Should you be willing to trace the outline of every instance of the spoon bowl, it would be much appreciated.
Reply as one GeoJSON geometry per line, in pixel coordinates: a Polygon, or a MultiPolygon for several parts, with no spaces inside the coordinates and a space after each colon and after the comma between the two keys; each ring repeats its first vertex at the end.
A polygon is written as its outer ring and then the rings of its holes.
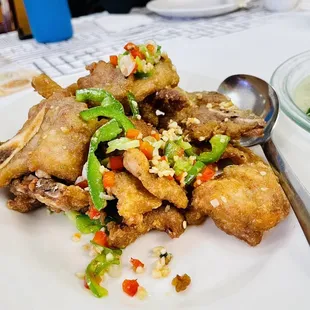
{"type": "Polygon", "coordinates": [[[272,130],[275,126],[279,111],[279,101],[276,92],[270,84],[259,78],[254,76],[242,74],[238,74],[230,76],[223,81],[218,88],[219,92],[229,97],[236,106],[243,110],[250,110],[265,120],[267,124],[265,128],[263,137],[249,137],[241,139],[240,144],[247,147],[263,143],[270,139],[272,130]]]}
{"type": "Polygon", "coordinates": [[[265,120],[266,124],[263,137],[255,137],[243,138],[240,143],[244,146],[252,146],[260,144],[262,147],[266,157],[273,168],[288,199],[304,232],[305,236],[310,244],[310,195],[298,179],[292,169],[278,151],[271,138],[271,133],[277,121],[279,110],[279,101],[275,90],[265,81],[254,76],[241,74],[228,77],[222,82],[218,88],[219,92],[231,98],[232,102],[241,109],[245,109],[250,110],[265,120]]]}

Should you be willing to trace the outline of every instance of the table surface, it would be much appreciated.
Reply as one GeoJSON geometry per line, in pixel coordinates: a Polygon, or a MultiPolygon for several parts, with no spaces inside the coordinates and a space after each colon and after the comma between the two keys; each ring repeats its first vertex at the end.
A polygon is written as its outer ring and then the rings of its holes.
{"type": "MultiPolygon", "coordinates": [[[[128,41],[140,42],[152,38],[159,42],[168,53],[179,70],[210,76],[220,81],[232,74],[243,73],[255,75],[269,81],[272,74],[276,67],[291,56],[310,49],[310,14],[306,12],[295,11],[281,14],[265,11],[254,3],[253,7],[248,10],[242,10],[223,16],[207,19],[183,19],[163,18],[144,10],[133,10],[129,15],[113,15],[102,13],[73,20],[74,36],[70,41],[50,44],[38,44],[33,40],[19,41],[15,33],[0,35],[0,61],[9,63],[6,68],[12,64],[26,66],[48,74],[53,77],[79,72],[83,75],[85,65],[120,51],[121,47],[128,41]]],[[[281,112],[279,120],[273,133],[274,142],[293,169],[304,186],[310,191],[310,175],[308,165],[310,154],[310,134],[297,126],[281,112]]],[[[10,96],[0,99],[0,104],[5,101],[10,100],[10,96]]]]}

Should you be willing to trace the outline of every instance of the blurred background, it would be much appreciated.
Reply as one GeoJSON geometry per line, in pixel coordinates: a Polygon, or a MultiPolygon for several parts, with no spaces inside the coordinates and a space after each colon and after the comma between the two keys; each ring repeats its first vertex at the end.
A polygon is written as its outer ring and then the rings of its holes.
{"type": "MultiPolygon", "coordinates": [[[[70,11],[72,17],[77,17],[105,11],[112,14],[129,13],[132,8],[143,7],[151,0],[72,0],[64,0],[68,3],[70,11]]],[[[21,39],[23,39],[31,37],[31,32],[25,7],[23,0],[0,0],[0,33],[2,33],[17,30],[21,39]]],[[[297,3],[301,9],[310,9],[310,0],[265,0],[257,1],[239,0],[240,3],[261,2],[261,5],[270,10],[280,10],[285,7],[294,7],[297,3]]],[[[213,5],[217,2],[221,4],[228,2],[224,0],[205,0],[205,2],[209,2],[213,5]]],[[[171,1],[188,2],[197,2],[197,0],[167,0],[167,2],[171,1]]],[[[25,3],[31,2],[34,7],[37,0],[25,0],[25,3]]],[[[61,4],[62,1],[56,0],[52,2],[61,4]]],[[[46,4],[51,1],[40,2],[46,4]]]]}
{"type": "MultiPolygon", "coordinates": [[[[115,1],[111,0],[68,0],[68,2],[72,18],[73,17],[78,17],[95,13],[106,11],[110,13],[128,13],[134,7],[142,7],[146,5],[149,0],[119,0],[115,1]]],[[[0,33],[8,32],[15,30],[19,30],[21,37],[26,37],[31,33],[25,8],[23,0],[0,0],[0,33]]]]}

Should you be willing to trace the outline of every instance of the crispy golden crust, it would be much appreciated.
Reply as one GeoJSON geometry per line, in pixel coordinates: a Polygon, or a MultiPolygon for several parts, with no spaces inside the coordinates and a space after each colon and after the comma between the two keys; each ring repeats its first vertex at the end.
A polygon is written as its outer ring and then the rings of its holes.
{"type": "Polygon", "coordinates": [[[154,125],[165,129],[171,118],[176,121],[193,140],[198,140],[203,137],[207,140],[216,134],[225,134],[229,136],[233,139],[239,139],[243,136],[262,136],[265,125],[264,120],[249,111],[241,110],[234,106],[230,100],[220,93],[214,92],[200,92],[188,93],[179,88],[169,89],[170,88],[161,90],[154,95],[145,99],[146,107],[141,109],[141,115],[154,125]],[[156,118],[153,113],[157,108],[166,114],[156,118]],[[195,118],[199,120],[199,124],[186,121],[190,118],[195,118]]]}
{"type": "Polygon", "coordinates": [[[53,93],[63,91],[63,88],[49,77],[45,74],[41,74],[32,78],[32,85],[35,90],[42,96],[45,98],[49,98],[53,93]]]}
{"type": "Polygon", "coordinates": [[[289,214],[289,203],[276,177],[273,173],[270,167],[261,162],[233,166],[229,166],[224,169],[223,174],[219,178],[205,183],[195,189],[193,193],[192,212],[198,212],[203,216],[207,215],[211,217],[217,226],[228,234],[231,234],[253,246],[259,244],[262,238],[264,232],[275,226],[289,214]]]}
{"type": "Polygon", "coordinates": [[[234,164],[238,165],[246,163],[248,163],[263,162],[262,158],[261,158],[248,148],[243,147],[239,145],[236,145],[228,144],[227,149],[226,147],[225,151],[222,156],[221,159],[231,159],[234,164]]]}
{"type": "Polygon", "coordinates": [[[7,205],[9,209],[20,212],[21,213],[26,213],[36,209],[43,206],[44,205],[37,200],[26,195],[20,194],[21,195],[17,196],[13,199],[8,200],[7,205]]]}
{"type": "Polygon", "coordinates": [[[161,206],[162,201],[151,194],[145,189],[140,181],[128,172],[120,172],[115,174],[115,185],[111,188],[112,194],[116,196],[118,200],[117,207],[119,215],[123,217],[126,224],[129,225],[141,223],[143,219],[143,214],[157,208],[161,206]]]}
{"type": "Polygon", "coordinates": [[[152,230],[164,231],[169,234],[170,238],[176,238],[180,236],[184,231],[183,225],[184,217],[177,209],[172,207],[168,211],[165,207],[161,207],[157,209],[147,213],[143,216],[143,220],[140,224],[135,226],[119,225],[114,222],[110,222],[107,226],[109,233],[108,241],[110,246],[120,248],[124,248],[135,241],[138,237],[152,230]]]}
{"type": "Polygon", "coordinates": [[[91,64],[85,68],[90,71],[90,75],[79,79],[77,83],[79,89],[84,88],[98,87],[106,90],[113,94],[115,98],[126,104],[127,102],[127,92],[130,91],[134,94],[138,102],[142,101],[147,96],[155,92],[168,86],[173,87],[178,85],[179,77],[174,69],[170,59],[161,60],[156,66],[153,73],[150,77],[143,79],[138,79],[131,75],[128,78],[124,77],[120,70],[112,65],[112,64],[101,61],[91,64]]]}
{"type": "Polygon", "coordinates": [[[68,186],[50,179],[39,179],[32,174],[21,179],[14,180],[10,185],[10,191],[17,197],[13,200],[9,200],[8,204],[9,208],[14,208],[14,210],[21,212],[27,212],[32,209],[30,205],[33,202],[34,208],[43,205],[45,205],[55,212],[74,210],[77,211],[81,210],[89,205],[89,193],[77,186],[68,186]]]}
{"type": "MultiPolygon", "coordinates": [[[[7,164],[0,171],[0,187],[9,184],[11,180],[27,173],[40,170],[58,178],[71,182],[75,181],[77,177],[81,175],[82,167],[86,160],[90,138],[100,123],[96,121],[85,122],[79,117],[79,113],[87,108],[85,103],[76,102],[73,97],[64,97],[60,94],[54,94],[48,99],[33,107],[29,112],[29,120],[19,132],[19,136],[22,136],[22,141],[18,144],[14,144],[17,151],[7,164]],[[32,139],[27,139],[27,135],[23,136],[23,134],[29,127],[29,122],[43,113],[43,120],[38,125],[32,139]],[[18,147],[19,144],[23,146],[20,150],[18,147]]],[[[9,149],[16,136],[0,146],[1,149],[9,149]]]]}
{"type": "Polygon", "coordinates": [[[73,98],[69,97],[54,100],[50,99],[43,103],[48,109],[43,123],[39,132],[40,136],[36,149],[34,149],[29,158],[29,165],[30,171],[42,170],[47,173],[58,178],[74,182],[81,173],[82,167],[86,160],[88,149],[89,141],[96,127],[95,122],[85,122],[79,117],[79,113],[87,108],[85,104],[76,102],[73,98]]]}
{"type": "Polygon", "coordinates": [[[41,74],[32,78],[32,85],[35,90],[36,91],[42,96],[47,99],[51,97],[54,93],[60,93],[64,96],[71,96],[75,95],[75,92],[77,88],[77,84],[76,83],[70,84],[67,88],[63,88],[49,77],[45,74],[41,74]]]}
{"type": "Polygon", "coordinates": [[[188,203],[188,199],[185,192],[174,180],[170,180],[164,177],[157,177],[154,175],[149,173],[149,164],[147,159],[144,154],[140,151],[136,149],[130,149],[124,153],[124,161],[123,159],[124,166],[128,171],[141,181],[144,187],[152,194],[158,198],[162,200],[166,200],[174,204],[176,207],[185,209],[188,203]]]}

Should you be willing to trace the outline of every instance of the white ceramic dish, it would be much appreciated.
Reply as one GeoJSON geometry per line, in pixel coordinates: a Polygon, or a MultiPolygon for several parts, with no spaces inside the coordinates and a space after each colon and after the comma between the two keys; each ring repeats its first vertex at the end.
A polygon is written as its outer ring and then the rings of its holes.
{"type": "MultiPolygon", "coordinates": [[[[293,212],[278,226],[266,234],[261,244],[253,248],[217,229],[210,218],[203,226],[189,227],[179,239],[171,240],[165,233],[153,232],[141,237],[124,251],[122,258],[124,267],[122,276],[118,279],[107,279],[105,285],[109,291],[109,298],[97,299],[84,289],[81,281],[74,276],[75,272],[83,271],[91,259],[81,248],[89,238],[83,237],[80,243],[71,242],[71,237],[76,230],[63,214],[48,215],[44,209],[27,214],[20,214],[6,208],[7,191],[0,190],[0,236],[1,244],[0,267],[0,310],[39,310],[72,309],[76,310],[127,309],[206,309],[210,310],[231,309],[245,310],[278,309],[288,309],[309,310],[309,303],[308,293],[310,285],[310,251],[305,238],[293,212]],[[174,256],[171,265],[172,272],[169,278],[156,280],[151,277],[151,264],[154,260],[150,256],[149,252],[153,247],[163,244],[174,256]],[[127,296],[122,292],[121,283],[126,278],[138,278],[139,283],[147,289],[150,295],[146,300],[142,301],[127,296]],[[192,277],[192,283],[188,290],[180,294],[175,293],[170,280],[177,274],[187,273],[192,277]],[[147,265],[146,274],[136,275],[129,268],[129,257],[139,258],[147,265]]],[[[0,103],[0,142],[14,135],[26,119],[29,108],[41,99],[39,95],[29,90],[21,94],[13,100],[0,103]]],[[[218,82],[209,78],[185,73],[180,74],[183,88],[190,90],[217,89],[218,82]]],[[[68,85],[77,80],[77,75],[63,78],[58,81],[63,85],[68,85]]]]}
{"type": "Polygon", "coordinates": [[[160,15],[170,17],[209,17],[228,13],[236,10],[240,8],[240,1],[234,0],[153,0],[148,3],[147,6],[148,9],[160,15]]]}

